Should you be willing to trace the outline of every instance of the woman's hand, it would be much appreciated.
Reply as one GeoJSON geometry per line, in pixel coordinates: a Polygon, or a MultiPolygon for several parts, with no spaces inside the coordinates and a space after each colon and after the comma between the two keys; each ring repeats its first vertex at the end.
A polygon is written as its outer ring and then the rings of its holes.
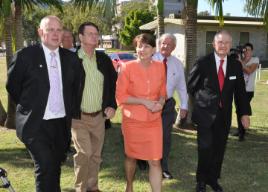
{"type": "Polygon", "coordinates": [[[154,114],[154,112],[158,112],[162,110],[163,109],[163,105],[159,102],[156,102],[155,105],[154,105],[152,110],[151,110],[154,114]]]}
{"type": "Polygon", "coordinates": [[[144,100],[143,103],[143,104],[148,110],[152,111],[154,109],[155,105],[157,102],[157,101],[148,100],[144,100]]]}

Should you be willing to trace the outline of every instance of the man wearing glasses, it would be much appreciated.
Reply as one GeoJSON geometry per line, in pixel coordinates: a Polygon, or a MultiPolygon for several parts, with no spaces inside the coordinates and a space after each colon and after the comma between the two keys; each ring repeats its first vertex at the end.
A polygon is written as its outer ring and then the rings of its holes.
{"type": "Polygon", "coordinates": [[[81,24],[78,30],[81,46],[77,53],[82,62],[82,71],[83,71],[79,93],[80,98],[77,106],[79,106],[78,113],[73,121],[72,133],[72,137],[76,151],[74,157],[75,181],[75,188],[76,192],[99,192],[98,180],[98,176],[101,160],[101,154],[104,141],[105,131],[105,120],[111,118],[115,115],[115,111],[117,107],[115,99],[115,86],[117,77],[117,73],[114,69],[111,59],[103,52],[95,51],[95,49],[98,45],[99,37],[99,31],[98,26],[90,22],[86,22],[81,24]]]}

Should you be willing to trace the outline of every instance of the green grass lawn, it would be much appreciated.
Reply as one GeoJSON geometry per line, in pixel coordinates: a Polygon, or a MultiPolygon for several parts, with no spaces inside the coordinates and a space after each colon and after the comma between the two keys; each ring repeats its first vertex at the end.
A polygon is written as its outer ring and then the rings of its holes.
{"type": "MultiPolygon", "coordinates": [[[[268,173],[267,169],[268,163],[268,97],[268,85],[264,83],[268,78],[268,71],[262,71],[262,77],[260,82],[257,82],[257,89],[252,103],[253,109],[253,115],[251,119],[251,128],[248,132],[245,142],[238,142],[236,137],[230,136],[223,166],[222,177],[220,181],[226,192],[268,192],[268,173]]],[[[194,191],[195,185],[195,171],[197,162],[196,135],[195,131],[187,131],[174,129],[173,135],[172,152],[170,158],[170,169],[174,175],[175,179],[163,182],[163,192],[190,192],[194,191]]],[[[15,131],[0,128],[0,167],[5,168],[8,172],[8,177],[17,192],[30,192],[34,191],[34,172],[33,164],[24,146],[15,136],[15,131]]],[[[103,153],[103,161],[99,178],[100,189],[106,192],[123,192],[125,186],[124,169],[123,165],[124,157],[124,152],[120,128],[120,120],[121,122],[120,112],[118,111],[116,116],[113,120],[113,128],[107,130],[103,153]]],[[[74,177],[72,156],[70,154],[68,160],[62,168],[62,173],[61,184],[63,192],[73,192],[74,177]]],[[[146,192],[151,190],[148,181],[148,171],[142,172],[137,169],[135,184],[135,192],[146,192]]],[[[5,106],[7,99],[4,84],[6,80],[6,70],[3,57],[0,57],[0,97],[5,106]]],[[[8,190],[0,189],[0,192],[4,192],[8,190]]],[[[235,127],[236,123],[234,118],[233,125],[235,127]]],[[[235,132],[234,127],[230,131],[235,132]]]]}

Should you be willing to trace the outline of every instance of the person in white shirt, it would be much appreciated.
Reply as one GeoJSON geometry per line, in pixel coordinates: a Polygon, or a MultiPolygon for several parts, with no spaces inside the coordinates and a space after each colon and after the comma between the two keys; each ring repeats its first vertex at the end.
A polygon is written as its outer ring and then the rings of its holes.
{"type": "MultiPolygon", "coordinates": [[[[259,58],[257,57],[253,57],[253,45],[250,43],[246,43],[244,46],[245,51],[244,51],[243,55],[244,55],[242,59],[239,61],[241,62],[244,75],[245,84],[246,88],[246,95],[249,101],[250,102],[254,96],[255,82],[256,75],[256,71],[258,67],[259,63],[259,58]]],[[[233,135],[239,137],[239,141],[243,141],[245,136],[245,129],[242,124],[240,120],[241,118],[240,109],[237,104],[237,98],[235,98],[236,110],[237,115],[238,131],[233,135]]]]}
{"type": "Polygon", "coordinates": [[[153,59],[156,60],[163,61],[163,64],[166,64],[167,68],[166,67],[167,77],[167,83],[166,87],[167,91],[167,99],[163,109],[162,115],[163,135],[163,155],[161,163],[162,167],[163,178],[172,179],[173,177],[168,168],[168,161],[171,145],[171,133],[173,125],[175,122],[177,114],[175,108],[176,103],[173,97],[175,90],[178,94],[180,99],[180,111],[179,115],[181,119],[186,118],[187,113],[188,109],[188,97],[186,85],[183,65],[181,61],[176,57],[171,55],[172,51],[176,48],[176,38],[174,35],[166,33],[161,36],[159,40],[159,49],[161,50],[153,55],[153,59]]]}

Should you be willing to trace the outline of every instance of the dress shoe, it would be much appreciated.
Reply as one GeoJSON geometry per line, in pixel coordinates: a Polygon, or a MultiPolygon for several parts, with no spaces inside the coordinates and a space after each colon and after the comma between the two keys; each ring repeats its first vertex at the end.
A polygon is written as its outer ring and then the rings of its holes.
{"type": "Polygon", "coordinates": [[[223,192],[223,188],[220,186],[218,182],[213,182],[215,183],[208,183],[208,184],[213,190],[213,192],[223,192]]]}
{"type": "Polygon", "coordinates": [[[165,179],[173,179],[173,178],[172,174],[168,171],[163,171],[162,173],[162,177],[165,179]]]}
{"type": "Polygon", "coordinates": [[[245,139],[243,134],[240,134],[239,137],[239,141],[244,141],[245,139]]]}
{"type": "Polygon", "coordinates": [[[234,136],[238,137],[239,135],[239,131],[237,131],[231,135],[234,136]]]}
{"type": "Polygon", "coordinates": [[[196,192],[206,192],[206,183],[204,182],[197,182],[196,187],[196,192]]]}

